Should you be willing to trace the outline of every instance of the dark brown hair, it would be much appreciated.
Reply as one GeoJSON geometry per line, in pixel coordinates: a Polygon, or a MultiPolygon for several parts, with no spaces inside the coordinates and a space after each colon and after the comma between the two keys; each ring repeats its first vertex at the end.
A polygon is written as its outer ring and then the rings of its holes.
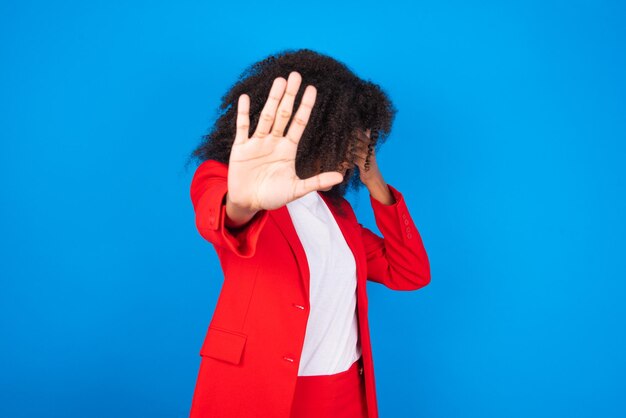
{"type": "MultiPolygon", "coordinates": [[[[377,84],[360,79],[346,65],[331,57],[308,49],[283,50],[249,66],[239,75],[238,79],[222,97],[217,119],[208,133],[202,136],[201,142],[189,157],[188,163],[194,160],[200,163],[209,159],[228,164],[232,145],[236,134],[237,102],[241,94],[247,94],[250,99],[250,119],[251,135],[255,129],[275,78],[282,77],[286,80],[292,71],[297,71],[302,77],[302,82],[293,107],[293,115],[297,111],[306,85],[313,85],[317,90],[316,100],[308,122],[299,143],[296,159],[296,173],[301,178],[306,178],[324,171],[340,170],[340,164],[350,155],[356,140],[355,130],[371,130],[368,156],[366,162],[367,168],[371,152],[384,142],[390,133],[396,110],[385,92],[377,84]]],[[[327,191],[322,191],[339,210],[341,200],[349,188],[358,189],[362,186],[358,172],[359,168],[349,159],[351,165],[345,173],[344,180],[327,191]]],[[[287,132],[294,115],[286,128],[287,132]]]]}

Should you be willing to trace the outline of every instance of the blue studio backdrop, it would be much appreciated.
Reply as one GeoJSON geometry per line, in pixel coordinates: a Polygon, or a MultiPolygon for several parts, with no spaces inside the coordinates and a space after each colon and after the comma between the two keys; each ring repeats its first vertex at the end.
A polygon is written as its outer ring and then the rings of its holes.
{"type": "MultiPolygon", "coordinates": [[[[380,412],[382,418],[617,417],[626,416],[625,258],[626,6],[618,1],[243,2],[39,2],[26,0],[0,3],[0,181],[1,185],[0,312],[0,417],[187,417],[200,361],[199,350],[222,284],[222,273],[213,247],[196,232],[188,190],[194,167],[185,167],[186,158],[214,121],[221,96],[247,65],[286,48],[310,48],[340,59],[361,77],[382,85],[398,109],[393,132],[377,156],[385,180],[403,192],[430,257],[432,282],[416,292],[395,292],[375,283],[367,284],[380,412]]],[[[378,233],[365,189],[347,196],[362,223],[378,233]]]]}

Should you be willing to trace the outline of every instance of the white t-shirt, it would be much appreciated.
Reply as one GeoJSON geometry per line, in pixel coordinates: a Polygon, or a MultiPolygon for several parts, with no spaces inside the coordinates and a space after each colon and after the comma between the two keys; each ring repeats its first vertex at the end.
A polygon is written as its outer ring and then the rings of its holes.
{"type": "Polygon", "coordinates": [[[317,192],[313,191],[287,204],[288,211],[306,255],[310,274],[310,310],[302,353],[299,365],[298,375],[303,376],[336,374],[347,370],[361,355],[356,308],[356,265],[354,256],[347,244],[344,237],[327,205],[317,192]]]}

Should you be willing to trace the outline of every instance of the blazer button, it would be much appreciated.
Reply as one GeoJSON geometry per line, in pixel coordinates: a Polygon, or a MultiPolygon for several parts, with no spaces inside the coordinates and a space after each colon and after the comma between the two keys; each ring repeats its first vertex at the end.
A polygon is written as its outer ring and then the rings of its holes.
{"type": "Polygon", "coordinates": [[[412,234],[408,233],[407,234],[407,238],[410,238],[408,239],[412,238],[412,234]]]}
{"type": "Polygon", "coordinates": [[[404,224],[406,225],[410,224],[409,223],[408,219],[404,218],[404,224]]]}
{"type": "Polygon", "coordinates": [[[303,310],[305,309],[305,307],[301,305],[294,303],[292,305],[297,308],[303,310]]]}
{"type": "Polygon", "coordinates": [[[411,231],[411,228],[407,226],[405,229],[405,230],[407,233],[411,231]]]}
{"type": "Polygon", "coordinates": [[[294,362],[294,359],[290,357],[284,356],[283,359],[290,362],[294,362]]]}

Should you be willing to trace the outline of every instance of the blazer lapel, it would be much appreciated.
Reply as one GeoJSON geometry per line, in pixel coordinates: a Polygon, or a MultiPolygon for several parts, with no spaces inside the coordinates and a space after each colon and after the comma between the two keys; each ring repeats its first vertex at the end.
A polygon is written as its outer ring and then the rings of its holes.
{"type": "MultiPolygon", "coordinates": [[[[292,220],[286,205],[269,212],[270,217],[273,218],[279,229],[286,239],[297,261],[298,266],[302,279],[302,287],[308,300],[309,297],[310,272],[305,250],[298,236],[292,220]]],[[[318,195],[322,198],[333,216],[347,244],[355,258],[357,277],[357,284],[361,284],[361,263],[366,261],[361,257],[365,254],[358,250],[359,240],[358,230],[349,222],[349,220],[338,215],[335,208],[325,196],[318,191],[318,195]]]]}
{"type": "Polygon", "coordinates": [[[274,220],[278,228],[286,239],[296,259],[300,274],[303,279],[302,284],[304,292],[307,298],[309,297],[309,269],[305,251],[299,239],[286,205],[284,205],[277,209],[269,211],[270,218],[274,220]]]}

